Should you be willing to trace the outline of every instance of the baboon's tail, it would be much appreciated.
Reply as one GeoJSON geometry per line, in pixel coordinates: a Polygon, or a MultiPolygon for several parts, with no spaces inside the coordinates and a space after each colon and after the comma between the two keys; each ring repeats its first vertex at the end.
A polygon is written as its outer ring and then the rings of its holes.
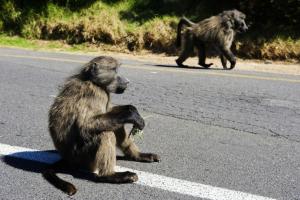
{"type": "Polygon", "coordinates": [[[181,46],[181,34],[182,26],[185,26],[190,27],[195,24],[195,23],[191,21],[185,17],[184,17],[182,18],[181,18],[178,24],[177,31],[176,46],[179,47],[181,46]]]}
{"type": "Polygon", "coordinates": [[[60,160],[56,162],[48,167],[43,173],[43,177],[50,183],[57,188],[61,190],[69,195],[74,195],[77,191],[77,190],[74,185],[60,178],[56,175],[57,171],[61,169],[64,169],[66,166],[63,160],[60,160]]]}

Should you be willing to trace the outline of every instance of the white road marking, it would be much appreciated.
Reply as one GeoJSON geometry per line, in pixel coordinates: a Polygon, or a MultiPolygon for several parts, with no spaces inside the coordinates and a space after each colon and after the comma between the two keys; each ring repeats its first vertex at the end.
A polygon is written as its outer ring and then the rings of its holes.
{"type": "MultiPolygon", "coordinates": [[[[123,167],[117,166],[116,169],[118,171],[132,171],[138,174],[139,178],[139,181],[135,183],[142,185],[165,190],[191,196],[196,197],[214,200],[272,200],[271,198],[255,195],[238,191],[231,190],[198,183],[164,176],[136,170],[131,169],[123,167]]],[[[45,163],[52,163],[59,159],[58,153],[41,151],[32,149],[9,145],[0,143],[0,154],[2,155],[25,159],[45,163]]]]}
{"type": "Polygon", "coordinates": [[[147,119],[155,116],[151,115],[148,115],[146,116],[142,116],[143,119],[147,119]]]}

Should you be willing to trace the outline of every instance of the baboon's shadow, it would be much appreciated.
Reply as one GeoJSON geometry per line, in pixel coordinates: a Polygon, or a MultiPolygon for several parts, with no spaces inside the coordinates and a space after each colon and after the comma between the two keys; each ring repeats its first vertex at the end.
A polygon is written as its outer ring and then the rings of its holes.
{"type": "MultiPolygon", "coordinates": [[[[17,169],[35,173],[42,173],[47,167],[49,165],[60,159],[60,157],[57,152],[56,150],[50,150],[46,151],[27,151],[10,154],[5,156],[1,157],[1,160],[6,164],[17,169]]],[[[94,174],[86,171],[80,170],[69,169],[67,170],[61,170],[57,172],[70,175],[76,178],[92,181],[94,180],[94,174]]],[[[117,160],[128,160],[123,156],[117,156],[117,160]]]]}
{"type": "Polygon", "coordinates": [[[27,151],[23,151],[25,152],[20,152],[7,155],[2,157],[1,160],[8,165],[12,167],[26,171],[37,173],[41,173],[46,167],[48,164],[44,162],[43,163],[43,158],[50,153],[54,155],[55,158],[51,157],[50,161],[54,160],[59,159],[59,156],[56,157],[55,151],[33,151],[35,152],[27,151]],[[36,160],[39,159],[39,161],[36,160]]]}
{"type": "MultiPolygon", "coordinates": [[[[51,150],[49,151],[33,151],[35,152],[28,151],[20,152],[7,155],[1,158],[2,161],[8,165],[17,169],[35,173],[41,173],[46,169],[49,164],[54,162],[58,160],[60,158],[56,151],[55,150],[51,150]]],[[[57,172],[60,173],[67,174],[71,175],[76,178],[79,178],[87,180],[93,180],[90,178],[92,178],[90,174],[89,173],[81,172],[73,170],[61,170],[57,172]]]]}
{"type": "Polygon", "coordinates": [[[146,64],[150,66],[161,67],[170,68],[185,69],[193,69],[200,70],[198,69],[203,70],[215,70],[219,71],[220,70],[225,70],[221,68],[214,68],[218,66],[213,66],[210,68],[206,68],[198,66],[190,66],[186,65],[182,67],[175,65],[169,65],[165,64],[167,65],[157,64],[146,64]]]}

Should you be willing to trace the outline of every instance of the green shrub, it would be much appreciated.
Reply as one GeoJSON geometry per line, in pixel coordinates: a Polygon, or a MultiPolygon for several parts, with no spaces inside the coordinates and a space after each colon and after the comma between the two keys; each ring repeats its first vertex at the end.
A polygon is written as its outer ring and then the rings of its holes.
{"type": "Polygon", "coordinates": [[[20,30],[18,29],[18,25],[20,18],[21,14],[21,10],[18,9],[15,4],[14,1],[8,0],[2,0],[1,4],[0,5],[0,18],[2,22],[2,27],[5,28],[7,27],[12,28],[15,30],[20,30]]]}

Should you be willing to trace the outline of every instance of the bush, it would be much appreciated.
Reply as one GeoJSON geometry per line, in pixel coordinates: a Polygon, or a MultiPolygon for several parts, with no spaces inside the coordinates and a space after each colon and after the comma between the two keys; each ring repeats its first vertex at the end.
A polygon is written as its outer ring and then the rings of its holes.
{"type": "Polygon", "coordinates": [[[248,18],[253,22],[254,30],[258,32],[262,35],[266,37],[272,36],[280,34],[288,36],[299,37],[300,35],[299,31],[300,29],[300,4],[299,0],[279,0],[259,1],[255,1],[243,0],[239,2],[238,7],[242,10],[248,14],[248,18]]]}
{"type": "Polygon", "coordinates": [[[179,0],[163,0],[159,1],[143,0],[129,0],[125,1],[115,0],[46,0],[42,1],[30,0],[2,0],[0,7],[0,31],[21,36],[32,39],[40,39],[63,40],[70,44],[89,43],[99,45],[107,44],[119,48],[123,48],[133,51],[145,49],[155,52],[163,52],[174,55],[176,51],[174,44],[178,19],[184,15],[193,20],[198,21],[227,9],[237,8],[247,14],[247,22],[253,23],[249,31],[238,38],[234,49],[236,54],[245,58],[294,59],[300,60],[299,54],[300,6],[299,0],[270,0],[266,1],[234,0],[187,0],[183,2],[179,0]]]}

